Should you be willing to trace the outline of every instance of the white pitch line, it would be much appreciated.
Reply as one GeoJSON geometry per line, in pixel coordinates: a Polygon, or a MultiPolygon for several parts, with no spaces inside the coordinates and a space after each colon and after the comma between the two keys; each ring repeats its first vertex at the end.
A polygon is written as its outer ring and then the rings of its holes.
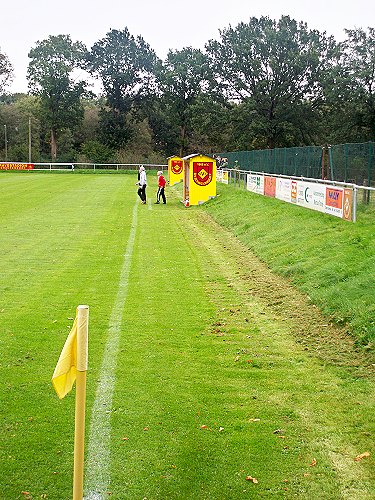
{"type": "Polygon", "coordinates": [[[111,414],[113,397],[116,379],[116,369],[124,307],[127,295],[131,262],[134,245],[137,223],[138,200],[133,209],[132,225],[124,257],[117,296],[111,314],[107,342],[105,347],[103,359],[91,417],[86,465],[85,482],[86,500],[97,500],[108,497],[108,489],[110,482],[110,464],[111,414]]]}

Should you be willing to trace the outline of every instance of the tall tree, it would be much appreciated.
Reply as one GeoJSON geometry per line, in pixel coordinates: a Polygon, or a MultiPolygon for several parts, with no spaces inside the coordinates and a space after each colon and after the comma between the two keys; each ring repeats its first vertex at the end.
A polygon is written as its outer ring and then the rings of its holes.
{"type": "Polygon", "coordinates": [[[111,29],[105,37],[94,44],[87,58],[87,67],[90,72],[101,80],[106,98],[106,107],[102,109],[101,115],[102,129],[105,134],[105,142],[110,146],[119,148],[124,146],[129,141],[131,134],[131,128],[129,124],[128,114],[137,103],[154,88],[154,66],[157,59],[155,53],[141,36],[135,37],[130,34],[126,27],[123,31],[111,29]]]}
{"type": "MultiPolygon", "coordinates": [[[[270,147],[284,146],[290,139],[291,131],[304,129],[298,141],[304,143],[303,136],[309,141],[307,125],[311,126],[315,110],[322,98],[322,76],[331,63],[336,46],[333,38],[314,30],[309,30],[305,23],[299,23],[287,16],[282,16],[278,22],[267,17],[251,18],[248,24],[241,23],[235,28],[230,27],[220,32],[221,41],[210,40],[206,46],[207,52],[214,77],[214,87],[230,100],[246,104],[247,119],[241,126],[249,129],[248,140],[250,144],[257,137],[264,142],[263,146],[270,147]]],[[[292,138],[293,143],[298,138],[292,138]]]]}
{"type": "Polygon", "coordinates": [[[232,105],[218,101],[215,97],[206,92],[196,99],[190,110],[191,115],[192,137],[190,143],[191,151],[197,151],[209,153],[219,152],[233,149],[233,124],[231,120],[232,114],[232,105]]]}
{"type": "Polygon", "coordinates": [[[326,93],[331,122],[331,127],[334,132],[331,139],[348,142],[370,140],[375,141],[375,29],[370,27],[366,30],[360,28],[352,30],[345,30],[348,38],[342,43],[340,56],[335,67],[331,73],[331,77],[326,88],[326,93]]]}
{"type": "Polygon", "coordinates": [[[13,77],[13,68],[6,54],[2,53],[0,48],[0,94],[3,93],[7,85],[9,85],[13,77]]]}
{"type": "Polygon", "coordinates": [[[32,161],[39,161],[39,149],[40,123],[38,118],[39,114],[39,100],[37,97],[24,94],[7,95],[7,102],[2,103],[0,107],[0,128],[2,128],[3,123],[7,125],[7,135],[8,159],[15,161],[27,161],[29,156],[29,140],[31,138],[32,152],[32,161]],[[29,123],[31,127],[31,136],[30,133],[29,123]]]}
{"type": "Polygon", "coordinates": [[[86,48],[81,42],[72,42],[70,35],[57,35],[37,43],[35,48],[31,49],[29,53],[30,62],[28,68],[28,75],[29,87],[32,93],[40,96],[42,117],[44,122],[50,128],[50,145],[52,162],[57,160],[57,135],[65,129],[71,129],[80,123],[83,117],[83,110],[81,99],[85,92],[86,85],[84,81],[74,81],[74,71],[83,67],[86,54],[86,48]]]}
{"type": "Polygon", "coordinates": [[[189,142],[192,132],[192,120],[194,113],[192,108],[207,87],[207,67],[205,55],[199,50],[188,47],[178,51],[169,51],[165,63],[159,68],[159,82],[163,101],[168,111],[171,122],[175,129],[178,140],[179,154],[182,155],[189,149],[189,142]]]}

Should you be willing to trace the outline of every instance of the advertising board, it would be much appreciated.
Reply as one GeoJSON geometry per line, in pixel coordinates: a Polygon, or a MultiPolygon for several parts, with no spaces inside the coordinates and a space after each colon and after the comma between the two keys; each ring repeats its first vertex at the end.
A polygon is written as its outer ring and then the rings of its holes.
{"type": "Polygon", "coordinates": [[[264,177],[263,175],[255,174],[247,174],[247,190],[258,194],[264,194],[264,177]]]}

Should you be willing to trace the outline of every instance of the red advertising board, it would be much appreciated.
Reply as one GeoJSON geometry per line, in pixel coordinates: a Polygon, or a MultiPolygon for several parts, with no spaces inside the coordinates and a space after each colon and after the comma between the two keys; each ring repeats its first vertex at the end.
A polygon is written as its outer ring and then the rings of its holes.
{"type": "Polygon", "coordinates": [[[341,209],[342,211],[343,205],[343,190],[329,187],[327,187],[326,190],[326,206],[332,207],[334,208],[341,209]]]}
{"type": "Polygon", "coordinates": [[[0,166],[0,170],[31,170],[34,168],[34,164],[24,163],[1,163],[0,166]]]}
{"type": "Polygon", "coordinates": [[[265,176],[264,179],[264,192],[265,196],[271,197],[275,197],[276,195],[276,178],[274,177],[265,176]]]}

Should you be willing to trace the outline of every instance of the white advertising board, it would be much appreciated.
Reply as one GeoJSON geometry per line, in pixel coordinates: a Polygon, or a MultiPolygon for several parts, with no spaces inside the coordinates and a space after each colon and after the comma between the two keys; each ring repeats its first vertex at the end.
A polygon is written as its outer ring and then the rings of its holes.
{"type": "Polygon", "coordinates": [[[317,211],[339,217],[349,221],[353,220],[353,189],[319,183],[304,181],[281,177],[277,178],[253,173],[247,174],[247,190],[262,195],[273,196],[283,201],[294,204],[317,211]],[[273,183],[268,181],[273,179],[273,183]]]}
{"type": "Polygon", "coordinates": [[[276,187],[276,198],[277,198],[283,201],[291,203],[292,202],[291,195],[291,191],[292,181],[291,179],[281,178],[277,178],[276,187]]]}
{"type": "Polygon", "coordinates": [[[325,207],[326,185],[308,182],[301,181],[297,181],[297,191],[296,204],[303,207],[308,208],[322,212],[325,212],[325,207]]]}
{"type": "Polygon", "coordinates": [[[258,194],[264,194],[264,177],[263,175],[253,174],[247,174],[247,190],[258,194]]]}

